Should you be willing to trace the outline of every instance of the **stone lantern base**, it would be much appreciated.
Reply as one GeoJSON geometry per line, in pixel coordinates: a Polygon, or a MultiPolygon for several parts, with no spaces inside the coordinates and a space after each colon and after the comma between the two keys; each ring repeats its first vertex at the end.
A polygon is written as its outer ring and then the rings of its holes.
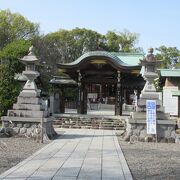
{"type": "Polygon", "coordinates": [[[6,134],[30,137],[39,140],[42,138],[42,133],[44,139],[52,139],[56,134],[53,127],[53,117],[49,116],[47,110],[46,112],[43,106],[42,101],[39,97],[31,97],[19,96],[18,99],[17,103],[13,105],[13,109],[12,110],[8,110],[8,112],[7,116],[5,116],[1,117],[1,118],[3,125],[3,129],[6,134]]]}
{"type": "MultiPolygon", "coordinates": [[[[156,142],[156,135],[153,135],[147,134],[147,130],[146,127],[147,127],[146,122],[146,112],[132,112],[130,118],[127,118],[126,121],[126,132],[124,138],[124,140],[133,142],[134,141],[152,142],[156,142]]],[[[169,115],[162,112],[157,112],[157,141],[160,142],[169,142],[174,143],[176,138],[176,134],[175,129],[176,121],[174,120],[170,120],[169,115]]]]}

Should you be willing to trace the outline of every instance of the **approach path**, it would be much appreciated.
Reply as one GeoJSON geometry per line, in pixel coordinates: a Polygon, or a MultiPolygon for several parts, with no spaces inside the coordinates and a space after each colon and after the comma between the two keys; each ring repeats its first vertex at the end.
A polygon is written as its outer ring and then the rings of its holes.
{"type": "Polygon", "coordinates": [[[128,167],[125,159],[120,147],[116,136],[115,131],[109,130],[80,129],[57,129],[57,132],[61,133],[64,131],[63,135],[46,146],[27,159],[0,175],[0,179],[9,180],[9,179],[18,180],[26,179],[31,180],[51,180],[49,179],[58,180],[123,180],[132,180],[132,176],[128,167]]]}

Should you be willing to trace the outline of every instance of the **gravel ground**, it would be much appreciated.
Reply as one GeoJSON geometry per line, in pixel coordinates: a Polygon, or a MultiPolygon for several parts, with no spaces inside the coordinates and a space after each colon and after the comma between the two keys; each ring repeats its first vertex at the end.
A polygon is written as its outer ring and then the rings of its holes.
{"type": "Polygon", "coordinates": [[[17,137],[12,137],[10,138],[0,138],[0,174],[19,163],[21,161],[27,158],[35,152],[47,144],[47,143],[44,144],[38,143],[32,139],[20,137],[16,138],[17,137]]]}
{"type": "Polygon", "coordinates": [[[136,142],[132,144],[128,144],[130,143],[123,141],[118,135],[120,145],[121,147],[128,164],[131,171],[133,175],[134,179],[139,180],[145,179],[152,180],[180,180],[180,144],[161,143],[155,144],[157,143],[154,143],[136,142]]]}

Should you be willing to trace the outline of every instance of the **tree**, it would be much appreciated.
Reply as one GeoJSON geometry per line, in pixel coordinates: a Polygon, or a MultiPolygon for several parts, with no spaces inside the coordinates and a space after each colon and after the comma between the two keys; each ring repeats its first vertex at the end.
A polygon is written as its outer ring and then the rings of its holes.
{"type": "Polygon", "coordinates": [[[112,31],[108,31],[106,35],[108,50],[109,51],[119,52],[117,51],[125,52],[129,52],[136,51],[135,44],[137,43],[138,37],[139,35],[136,33],[132,33],[127,30],[124,30],[124,32],[118,32],[112,31]]]}
{"type": "Polygon", "coordinates": [[[12,13],[8,10],[0,10],[0,49],[1,49],[9,43],[10,43],[15,40],[19,40],[22,39],[26,40],[28,39],[32,39],[33,36],[38,35],[39,31],[38,32],[39,26],[39,25],[35,23],[33,23],[29,21],[24,17],[21,15],[17,13],[12,13]]]}
{"type": "Polygon", "coordinates": [[[56,65],[58,64],[56,63],[69,63],[75,60],[80,57],[83,53],[96,50],[100,48],[103,49],[103,47],[105,47],[103,43],[105,41],[105,37],[102,35],[94,31],[83,28],[84,29],[77,28],[76,29],[70,30],[66,30],[62,29],[57,32],[47,34],[46,36],[41,36],[34,38],[33,42],[34,48],[35,46],[36,53],[44,66],[40,68],[41,77],[47,77],[45,78],[41,79],[43,83],[44,81],[44,86],[48,86],[47,84],[49,79],[52,78],[51,75],[57,74],[58,70],[56,65]]]}
{"type": "Polygon", "coordinates": [[[169,68],[171,65],[171,60],[174,58],[178,58],[180,55],[180,51],[175,47],[167,47],[163,45],[164,46],[161,46],[158,48],[155,49],[159,52],[156,54],[156,58],[160,60],[163,60],[163,64],[160,66],[163,68],[169,68]]]}
{"type": "Polygon", "coordinates": [[[20,86],[14,79],[15,72],[16,73],[20,73],[24,69],[24,65],[23,64],[19,62],[19,58],[23,57],[26,53],[27,54],[30,43],[29,41],[22,40],[18,40],[9,44],[0,51],[0,59],[3,59],[3,63],[1,63],[0,68],[0,116],[5,114],[7,111],[15,101],[17,96],[19,93],[21,87],[20,86]]]}
{"type": "Polygon", "coordinates": [[[37,49],[37,53],[41,56],[41,59],[46,59],[44,58],[45,56],[48,62],[48,59],[53,59],[50,56],[63,63],[66,63],[71,62],[75,60],[79,57],[86,51],[90,51],[97,50],[99,45],[100,46],[102,45],[101,49],[102,48],[103,48],[102,42],[105,41],[105,37],[102,35],[94,31],[83,28],[84,29],[76,28],[77,29],[70,30],[66,30],[62,29],[57,32],[51,33],[43,37],[34,39],[33,43],[37,49]],[[44,51],[44,47],[46,51],[45,53],[44,51]]]}
{"type": "Polygon", "coordinates": [[[3,10],[1,11],[0,12],[0,43],[1,41],[0,48],[0,116],[5,115],[7,111],[12,105],[16,99],[17,95],[19,94],[20,88],[19,84],[14,80],[14,77],[15,73],[18,73],[22,71],[24,67],[20,62],[19,59],[20,58],[27,54],[28,50],[31,45],[31,38],[38,34],[38,24],[33,23],[29,21],[19,14],[17,13],[12,13],[8,10],[3,10]]]}

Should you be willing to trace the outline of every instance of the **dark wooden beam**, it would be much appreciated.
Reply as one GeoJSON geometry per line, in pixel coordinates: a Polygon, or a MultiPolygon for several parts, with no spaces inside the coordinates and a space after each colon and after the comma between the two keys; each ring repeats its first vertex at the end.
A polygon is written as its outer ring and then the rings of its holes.
{"type": "Polygon", "coordinates": [[[85,73],[83,74],[88,75],[116,75],[116,72],[112,71],[96,71],[92,70],[88,70],[83,72],[85,73]]]}

